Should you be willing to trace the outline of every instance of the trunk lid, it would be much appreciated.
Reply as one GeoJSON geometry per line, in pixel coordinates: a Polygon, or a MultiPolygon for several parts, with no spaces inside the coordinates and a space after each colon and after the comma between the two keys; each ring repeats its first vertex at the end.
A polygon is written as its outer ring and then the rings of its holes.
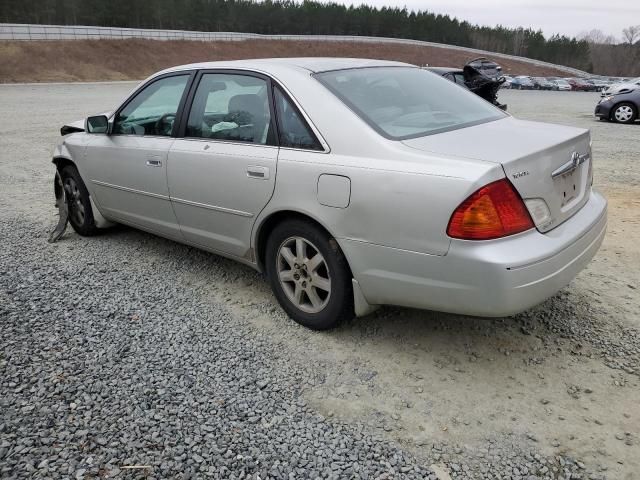
{"type": "Polygon", "coordinates": [[[427,152],[448,156],[500,163],[506,175],[524,200],[539,231],[546,232],[566,221],[586,203],[591,185],[591,159],[590,134],[588,130],[565,126],[518,120],[512,117],[449,132],[402,141],[407,146],[427,152]]]}

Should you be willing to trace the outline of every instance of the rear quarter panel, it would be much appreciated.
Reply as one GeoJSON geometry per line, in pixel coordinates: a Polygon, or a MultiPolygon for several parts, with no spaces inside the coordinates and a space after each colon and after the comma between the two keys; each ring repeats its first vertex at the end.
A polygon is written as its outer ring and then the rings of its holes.
{"type": "Polygon", "coordinates": [[[257,225],[274,212],[285,210],[294,210],[316,219],[335,237],[435,255],[446,255],[451,240],[446,234],[446,228],[452,212],[462,200],[480,186],[503,176],[502,170],[490,164],[429,157],[399,148],[393,152],[389,151],[386,158],[317,153],[282,149],[279,156],[275,191],[271,200],[257,220],[257,225]],[[346,209],[322,205],[318,199],[318,179],[323,173],[349,177],[351,184],[350,201],[346,209]]]}
{"type": "Polygon", "coordinates": [[[275,190],[272,199],[257,218],[253,233],[253,246],[260,224],[272,213],[282,210],[293,210],[306,214],[320,222],[335,237],[437,255],[446,255],[450,242],[446,229],[451,213],[465,198],[482,185],[503,177],[504,173],[500,167],[489,162],[430,154],[408,147],[401,142],[383,138],[312,76],[311,72],[274,69],[270,74],[285,87],[323,137],[325,145],[329,151],[325,153],[281,148],[279,153],[275,190]],[[351,188],[349,205],[345,209],[321,205],[317,197],[318,179],[321,174],[343,175],[350,179],[351,188]]]}

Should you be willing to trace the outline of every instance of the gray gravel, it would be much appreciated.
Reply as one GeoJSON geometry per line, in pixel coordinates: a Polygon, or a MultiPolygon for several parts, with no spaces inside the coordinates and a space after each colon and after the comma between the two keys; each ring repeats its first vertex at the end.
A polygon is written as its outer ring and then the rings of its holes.
{"type": "Polygon", "coordinates": [[[0,386],[2,417],[0,427],[0,475],[4,478],[51,477],[85,478],[127,476],[151,478],[437,478],[427,466],[435,462],[449,466],[453,478],[512,478],[516,479],[583,478],[580,464],[567,458],[546,458],[513,445],[506,449],[503,440],[488,439],[486,447],[470,451],[453,445],[435,444],[422,461],[368,432],[364,425],[336,423],[313,412],[300,396],[300,386],[314,375],[313,365],[297,365],[242,319],[231,316],[224,306],[204,300],[198,286],[188,285],[183,273],[215,266],[216,257],[125,229],[87,240],[74,234],[54,246],[46,243],[47,228],[3,215],[0,220],[5,245],[0,252],[1,337],[0,386]]]}
{"type": "Polygon", "coordinates": [[[131,240],[111,236],[87,240],[76,236],[52,247],[45,243],[46,229],[4,217],[0,221],[5,246],[0,253],[2,305],[2,355],[0,363],[2,422],[0,429],[0,471],[3,478],[42,476],[80,478],[102,476],[113,477],[127,472],[127,466],[143,466],[129,474],[162,478],[185,478],[207,476],[218,478],[377,478],[385,473],[400,478],[427,478],[428,471],[403,452],[363,432],[362,427],[335,425],[308,410],[299,396],[299,387],[309,373],[303,367],[290,364],[239,319],[232,319],[223,306],[200,300],[197,287],[181,286],[181,270],[197,267],[200,254],[181,246],[179,258],[167,258],[160,262],[134,261],[152,253],[145,245],[148,236],[134,234],[131,240]],[[25,238],[33,246],[25,250],[25,238]]]}

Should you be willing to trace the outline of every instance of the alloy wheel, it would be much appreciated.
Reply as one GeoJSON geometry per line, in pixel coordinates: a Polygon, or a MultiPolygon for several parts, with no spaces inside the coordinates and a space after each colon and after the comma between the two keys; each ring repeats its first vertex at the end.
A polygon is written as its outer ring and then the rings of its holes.
{"type": "Polygon", "coordinates": [[[326,260],[314,244],[302,237],[294,236],[286,239],[279,247],[276,262],[276,269],[280,284],[288,299],[299,309],[307,313],[317,313],[323,310],[328,304],[331,293],[331,277],[326,260]]]}
{"type": "Polygon", "coordinates": [[[67,203],[69,208],[69,213],[70,215],[78,225],[83,225],[85,218],[85,209],[81,199],[81,193],[77,183],[73,178],[67,177],[64,181],[64,188],[67,199],[67,203]]]}

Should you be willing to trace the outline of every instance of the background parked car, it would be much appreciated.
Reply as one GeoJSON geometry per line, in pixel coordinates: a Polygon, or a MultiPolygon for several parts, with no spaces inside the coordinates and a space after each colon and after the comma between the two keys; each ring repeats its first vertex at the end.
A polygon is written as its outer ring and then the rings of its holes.
{"type": "Polygon", "coordinates": [[[618,93],[605,96],[597,103],[594,114],[602,120],[608,120],[616,122],[629,124],[634,122],[638,119],[638,115],[640,111],[640,85],[634,89],[625,89],[618,93]]]}
{"type": "Polygon", "coordinates": [[[636,89],[640,84],[640,77],[635,78],[631,79],[621,82],[614,82],[610,85],[602,92],[602,96],[608,96],[625,90],[630,91],[636,89]]]}
{"type": "Polygon", "coordinates": [[[467,65],[471,66],[477,70],[483,75],[496,80],[502,76],[502,67],[495,62],[488,59],[484,57],[479,57],[468,62],[467,65]]]}
{"type": "Polygon", "coordinates": [[[596,91],[597,89],[594,85],[581,78],[569,78],[565,80],[567,80],[571,86],[573,91],[596,91]]]}
{"type": "Polygon", "coordinates": [[[611,85],[611,82],[605,79],[596,78],[592,78],[588,80],[588,81],[595,86],[597,92],[598,91],[603,91],[611,85]]]}
{"type": "Polygon", "coordinates": [[[557,90],[557,86],[550,80],[544,77],[532,77],[532,81],[533,81],[536,88],[542,90],[557,90]]]}
{"type": "Polygon", "coordinates": [[[556,90],[565,91],[569,91],[573,90],[571,84],[564,79],[556,79],[551,81],[556,85],[556,90]]]}
{"type": "Polygon", "coordinates": [[[439,75],[453,82],[461,85],[466,87],[464,77],[464,72],[462,69],[453,67],[426,67],[426,69],[439,75]]]}
{"type": "Polygon", "coordinates": [[[584,82],[590,87],[588,91],[593,91],[597,92],[602,91],[603,87],[599,82],[593,79],[583,79],[584,82]]]}
{"type": "Polygon", "coordinates": [[[534,88],[534,84],[529,77],[525,76],[515,76],[512,81],[512,88],[522,90],[524,89],[529,90],[534,88]]]}
{"type": "Polygon", "coordinates": [[[508,75],[504,75],[503,77],[505,80],[502,85],[501,88],[505,88],[508,89],[512,88],[513,77],[508,75]]]}
{"type": "Polygon", "coordinates": [[[497,92],[505,81],[502,77],[495,78],[493,77],[488,77],[471,65],[474,62],[470,62],[463,69],[443,67],[426,67],[426,69],[443,77],[468,89],[477,95],[504,110],[506,110],[507,106],[498,102],[497,96],[497,92]]]}

